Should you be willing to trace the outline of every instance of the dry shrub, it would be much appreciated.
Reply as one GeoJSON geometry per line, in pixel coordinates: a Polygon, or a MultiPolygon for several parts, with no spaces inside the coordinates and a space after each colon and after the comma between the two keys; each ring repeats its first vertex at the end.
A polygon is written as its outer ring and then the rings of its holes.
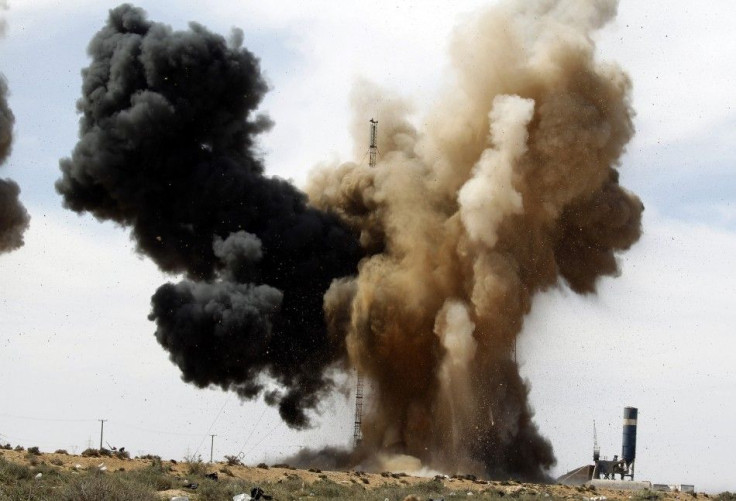
{"type": "Polygon", "coordinates": [[[63,486],[54,498],[59,501],[160,501],[155,493],[148,487],[139,483],[127,481],[121,476],[115,476],[96,473],[72,479],[69,483],[63,486]]]}

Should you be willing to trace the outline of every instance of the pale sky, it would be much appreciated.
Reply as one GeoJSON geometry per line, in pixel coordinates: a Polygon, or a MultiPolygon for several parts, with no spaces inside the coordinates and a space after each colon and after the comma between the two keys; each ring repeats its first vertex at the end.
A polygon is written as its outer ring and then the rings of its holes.
{"type": "MultiPolygon", "coordinates": [[[[736,4],[729,0],[702,2],[621,0],[618,18],[599,34],[599,58],[619,63],[633,77],[636,133],[621,166],[621,184],[639,195],[646,206],[643,238],[621,258],[622,276],[601,281],[598,295],[580,297],[563,287],[537,297],[519,342],[519,356],[541,432],[551,440],[559,462],[552,474],[560,474],[592,460],[592,424],[595,419],[603,455],[620,454],[623,406],[640,408],[636,477],[659,483],[693,483],[699,491],[736,490],[731,465],[736,442],[736,339],[736,171],[736,38],[732,33],[736,4]]],[[[351,386],[326,404],[314,430],[293,433],[262,402],[243,402],[219,390],[200,390],[186,384],[153,336],[154,325],[147,320],[152,292],[167,279],[150,261],[135,254],[125,229],[64,210],[52,184],[59,176],[58,159],[69,155],[77,140],[78,122],[74,103],[81,94],[81,68],[87,65],[86,45],[118,2],[83,0],[10,0],[6,38],[0,41],[0,70],[8,80],[16,121],[13,154],[0,173],[21,185],[21,198],[32,218],[24,247],[0,258],[0,442],[74,451],[99,445],[99,419],[105,419],[105,442],[128,448],[133,454],[150,453],[177,459],[197,451],[207,460],[211,433],[215,435],[215,458],[243,452],[248,463],[272,460],[306,446],[349,444],[352,434],[351,386]]],[[[277,123],[261,142],[268,172],[302,184],[315,164],[332,159],[353,160],[348,93],[358,78],[367,78],[412,100],[419,121],[448,74],[447,42],[452,28],[486,2],[369,1],[349,2],[161,1],[138,1],[152,19],[182,30],[191,19],[223,35],[234,26],[244,29],[246,46],[259,57],[271,90],[261,108],[277,123]]]]}

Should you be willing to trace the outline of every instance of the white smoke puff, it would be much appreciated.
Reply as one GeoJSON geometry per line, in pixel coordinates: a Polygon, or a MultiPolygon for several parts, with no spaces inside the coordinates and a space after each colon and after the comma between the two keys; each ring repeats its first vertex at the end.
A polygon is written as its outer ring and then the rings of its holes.
{"type": "Polygon", "coordinates": [[[522,212],[523,208],[522,196],[514,187],[514,168],[519,158],[527,151],[528,125],[534,113],[534,101],[511,95],[499,95],[494,98],[492,109],[489,114],[491,147],[483,151],[480,159],[474,167],[471,178],[463,185],[458,194],[462,222],[472,240],[484,242],[489,248],[496,244],[498,224],[509,214],[522,212]]]}
{"type": "Polygon", "coordinates": [[[437,316],[436,333],[447,351],[444,361],[444,365],[450,373],[458,369],[465,370],[475,354],[476,342],[473,336],[475,325],[470,318],[466,305],[461,301],[448,299],[443,306],[437,316]]]}
{"type": "Polygon", "coordinates": [[[476,352],[477,344],[473,334],[476,326],[471,319],[466,304],[462,301],[455,299],[447,299],[436,317],[435,332],[446,351],[439,370],[440,397],[438,401],[441,407],[437,411],[441,420],[443,417],[449,421],[451,435],[446,437],[455,457],[465,456],[463,438],[467,432],[475,410],[470,379],[470,368],[476,352]]]}

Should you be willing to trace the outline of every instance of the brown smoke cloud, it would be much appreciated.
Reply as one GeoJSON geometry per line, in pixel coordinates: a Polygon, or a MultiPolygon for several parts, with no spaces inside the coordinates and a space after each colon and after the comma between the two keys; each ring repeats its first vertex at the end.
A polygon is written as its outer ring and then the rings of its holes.
{"type": "Polygon", "coordinates": [[[426,466],[448,472],[475,472],[488,475],[542,478],[555,460],[550,442],[538,432],[528,400],[528,388],[512,358],[515,340],[532,305],[534,294],[564,281],[577,293],[593,293],[598,276],[618,274],[616,252],[629,248],[639,238],[643,204],[619,185],[616,167],[633,132],[629,77],[617,66],[596,61],[593,33],[616,15],[617,3],[612,0],[546,0],[530,2],[504,2],[489,8],[456,30],[451,47],[454,79],[423,122],[421,131],[410,123],[407,103],[363,82],[354,93],[356,152],[364,153],[368,117],[378,118],[381,158],[375,169],[353,163],[325,167],[312,175],[308,192],[314,206],[337,214],[360,234],[360,243],[371,255],[361,261],[357,277],[337,280],[325,296],[326,319],[332,336],[345,336],[349,360],[372,383],[371,403],[363,420],[362,457],[401,454],[416,457],[426,466]]]}

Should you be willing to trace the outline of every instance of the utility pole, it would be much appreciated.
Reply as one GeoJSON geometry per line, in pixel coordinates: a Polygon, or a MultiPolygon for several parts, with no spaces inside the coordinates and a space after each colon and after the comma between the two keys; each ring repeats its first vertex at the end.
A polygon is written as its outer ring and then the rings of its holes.
{"type": "Polygon", "coordinates": [[[213,463],[213,453],[214,441],[214,437],[218,435],[212,434],[210,434],[211,438],[211,448],[210,463],[213,463]]]}
{"type": "Polygon", "coordinates": [[[108,420],[106,419],[99,419],[100,423],[101,423],[100,440],[100,445],[99,449],[102,450],[103,448],[103,438],[104,426],[104,422],[108,420]]]}

